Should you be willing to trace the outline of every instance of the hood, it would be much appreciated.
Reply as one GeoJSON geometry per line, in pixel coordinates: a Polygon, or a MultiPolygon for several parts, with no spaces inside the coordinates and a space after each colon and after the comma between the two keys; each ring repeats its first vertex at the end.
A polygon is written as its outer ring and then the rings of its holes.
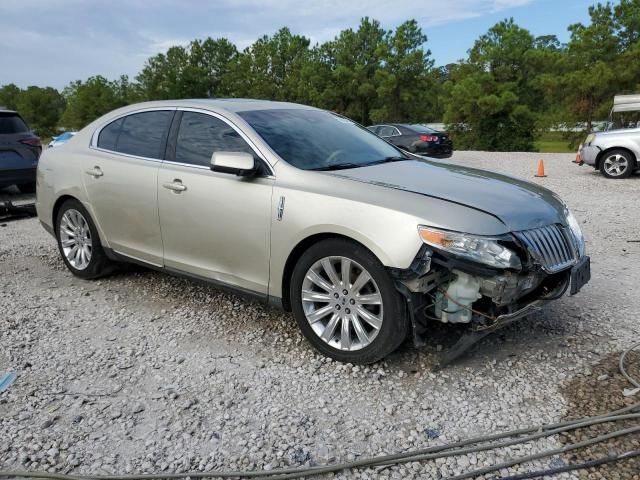
{"type": "Polygon", "coordinates": [[[565,207],[557,195],[547,189],[520,179],[492,172],[446,163],[435,162],[427,160],[408,160],[337,171],[334,175],[352,180],[405,191],[440,199],[469,207],[496,217],[511,231],[531,229],[555,223],[565,224],[565,207]]]}

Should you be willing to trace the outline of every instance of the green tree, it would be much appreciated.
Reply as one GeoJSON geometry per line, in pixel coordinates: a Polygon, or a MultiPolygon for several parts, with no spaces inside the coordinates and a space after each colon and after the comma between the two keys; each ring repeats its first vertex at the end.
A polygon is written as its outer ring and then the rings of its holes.
{"type": "Polygon", "coordinates": [[[621,0],[614,8],[614,19],[618,33],[620,49],[624,50],[635,47],[640,40],[640,0],[621,0]]]}
{"type": "Polygon", "coordinates": [[[235,61],[238,54],[236,47],[225,38],[217,39],[208,38],[203,41],[197,40],[192,41],[187,47],[175,46],[168,49],[166,53],[160,53],[148,59],[140,73],[136,78],[140,94],[144,98],[150,100],[190,98],[204,98],[227,95],[230,88],[224,83],[224,79],[228,74],[231,64],[235,61]]]}
{"type": "Polygon", "coordinates": [[[622,87],[617,67],[623,65],[616,65],[619,58],[619,38],[616,33],[617,28],[613,7],[608,3],[603,5],[599,3],[589,8],[590,24],[584,25],[580,23],[569,26],[570,36],[567,52],[567,71],[558,78],[558,85],[566,111],[566,117],[569,123],[585,122],[587,130],[592,131],[594,119],[606,118],[613,97],[622,87]]]}
{"type": "Polygon", "coordinates": [[[0,107],[4,107],[8,109],[15,110],[17,109],[18,98],[22,90],[14,84],[8,84],[0,87],[0,107]]]}
{"type": "Polygon", "coordinates": [[[398,26],[395,32],[388,32],[380,47],[382,66],[376,71],[375,78],[377,85],[376,90],[380,106],[370,114],[374,122],[409,121],[419,121],[423,119],[425,110],[429,110],[430,87],[432,78],[428,77],[428,72],[433,66],[433,62],[430,58],[431,51],[421,48],[427,39],[416,21],[410,20],[398,26]]]}
{"type": "Polygon", "coordinates": [[[230,67],[229,75],[225,79],[233,96],[278,100],[301,101],[301,96],[305,99],[304,89],[300,89],[300,76],[303,69],[307,66],[309,53],[309,39],[303,36],[292,34],[289,29],[285,27],[276,32],[272,37],[264,36],[245,49],[238,57],[237,61],[230,67]]]}
{"type": "Polygon", "coordinates": [[[448,95],[444,119],[460,147],[472,149],[498,151],[524,151],[533,149],[536,127],[536,115],[527,100],[530,94],[528,81],[532,74],[529,54],[536,48],[535,38],[527,31],[518,26],[510,19],[498,23],[476,41],[469,53],[469,59],[451,70],[451,79],[447,84],[448,95]]]}
{"type": "Polygon", "coordinates": [[[324,57],[332,72],[331,78],[325,90],[327,101],[336,111],[364,124],[371,124],[371,112],[378,104],[376,73],[382,65],[382,57],[385,50],[384,43],[387,32],[381,28],[379,22],[364,17],[356,31],[350,29],[344,30],[332,41],[324,45],[324,57]]]}
{"type": "Polygon", "coordinates": [[[63,94],[67,102],[66,108],[60,120],[60,125],[66,129],[79,129],[106,113],[136,100],[125,96],[130,92],[129,79],[124,75],[117,81],[110,81],[101,76],[95,76],[83,81],[78,80],[70,84],[64,89],[63,94]]]}
{"type": "Polygon", "coordinates": [[[17,100],[17,109],[31,128],[39,135],[45,137],[51,136],[55,134],[61,116],[65,107],[65,99],[56,89],[49,87],[42,88],[35,86],[31,86],[21,92],[17,100]]]}

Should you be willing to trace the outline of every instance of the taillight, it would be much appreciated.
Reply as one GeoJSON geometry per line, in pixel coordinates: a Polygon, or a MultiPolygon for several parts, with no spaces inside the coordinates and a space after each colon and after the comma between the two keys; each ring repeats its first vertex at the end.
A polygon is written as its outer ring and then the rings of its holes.
{"type": "Polygon", "coordinates": [[[439,139],[437,135],[420,135],[420,140],[424,142],[437,142],[439,139]]]}
{"type": "Polygon", "coordinates": [[[24,139],[20,140],[20,143],[27,145],[39,147],[41,147],[41,142],[39,138],[26,138],[28,139],[24,139]]]}

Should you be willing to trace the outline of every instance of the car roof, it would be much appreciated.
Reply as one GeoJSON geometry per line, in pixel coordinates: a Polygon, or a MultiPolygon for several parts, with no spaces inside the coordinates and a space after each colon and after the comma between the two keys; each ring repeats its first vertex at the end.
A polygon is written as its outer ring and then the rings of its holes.
{"type": "Polygon", "coordinates": [[[9,113],[18,114],[18,112],[0,106],[0,113],[9,113]]]}
{"type": "Polygon", "coordinates": [[[410,124],[394,123],[382,123],[378,124],[374,124],[367,128],[378,127],[388,126],[397,128],[400,127],[410,128],[412,127],[410,124]]]}
{"type": "Polygon", "coordinates": [[[214,99],[193,99],[171,100],[153,101],[134,104],[124,108],[134,110],[146,108],[179,107],[201,108],[205,109],[224,110],[232,112],[237,112],[257,110],[298,109],[317,109],[314,107],[293,103],[263,100],[230,98],[219,98],[214,99]]]}

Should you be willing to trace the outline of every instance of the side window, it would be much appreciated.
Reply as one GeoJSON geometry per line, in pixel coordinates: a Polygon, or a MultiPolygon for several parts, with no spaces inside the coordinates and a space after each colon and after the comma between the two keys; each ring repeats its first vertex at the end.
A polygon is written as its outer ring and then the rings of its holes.
{"type": "Polygon", "coordinates": [[[99,135],[97,144],[98,148],[101,148],[109,150],[115,150],[116,146],[117,139],[120,132],[123,121],[122,118],[111,123],[102,129],[99,135]]]}
{"type": "Polygon", "coordinates": [[[117,152],[154,159],[163,159],[165,142],[174,111],[152,111],[132,114],[117,120],[106,126],[100,133],[97,144],[98,147],[117,152]]]}
{"type": "Polygon", "coordinates": [[[394,128],[390,126],[384,126],[379,128],[378,135],[382,137],[389,137],[393,135],[394,133],[394,128]]]}
{"type": "Polygon", "coordinates": [[[215,151],[245,152],[256,156],[252,149],[236,131],[223,121],[210,115],[193,112],[184,112],[182,118],[177,137],[175,161],[187,164],[209,166],[212,155],[215,151]]]}

